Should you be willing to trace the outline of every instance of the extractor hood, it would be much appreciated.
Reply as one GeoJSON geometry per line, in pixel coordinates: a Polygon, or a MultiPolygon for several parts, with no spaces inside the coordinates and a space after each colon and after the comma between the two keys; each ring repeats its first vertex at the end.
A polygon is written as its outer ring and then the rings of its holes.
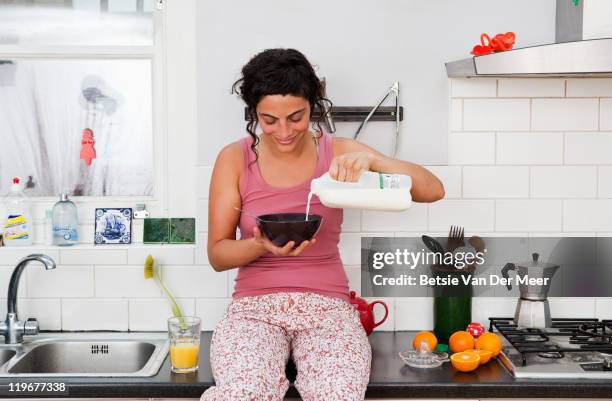
{"type": "Polygon", "coordinates": [[[612,38],[604,38],[602,39],[582,40],[570,42],[549,44],[522,48],[450,62],[446,63],[447,76],[451,78],[480,77],[506,77],[510,76],[525,77],[612,77],[612,38]]]}
{"type": "Polygon", "coordinates": [[[583,0],[578,2],[567,0],[557,0],[555,9],[556,15],[555,43],[522,48],[446,63],[447,76],[452,78],[469,77],[607,77],[612,77],[612,29],[609,22],[612,7],[607,0],[583,0]]]}

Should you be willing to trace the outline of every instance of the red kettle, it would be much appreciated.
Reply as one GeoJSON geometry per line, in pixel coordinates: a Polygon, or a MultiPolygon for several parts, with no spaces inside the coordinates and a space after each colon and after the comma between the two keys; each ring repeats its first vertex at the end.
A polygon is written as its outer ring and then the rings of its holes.
{"type": "Polygon", "coordinates": [[[374,328],[382,324],[386,319],[388,315],[388,308],[386,304],[382,301],[376,301],[369,303],[364,299],[357,296],[355,291],[350,291],[350,302],[358,311],[360,315],[360,319],[363,327],[367,335],[368,335],[372,332],[374,328]],[[376,322],[374,320],[373,306],[377,304],[384,306],[385,312],[384,317],[380,321],[376,322]]]}

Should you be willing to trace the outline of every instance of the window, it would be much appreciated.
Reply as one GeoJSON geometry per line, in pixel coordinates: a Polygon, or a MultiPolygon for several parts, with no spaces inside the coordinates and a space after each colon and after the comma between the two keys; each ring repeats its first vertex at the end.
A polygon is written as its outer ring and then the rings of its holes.
{"type": "Polygon", "coordinates": [[[11,177],[19,176],[28,181],[30,194],[36,196],[55,196],[61,192],[84,196],[154,196],[159,185],[154,173],[155,147],[159,123],[155,116],[160,103],[157,83],[161,80],[159,56],[161,44],[155,28],[160,23],[152,0],[114,0],[18,1],[0,0],[0,193],[7,193],[11,177]]]}

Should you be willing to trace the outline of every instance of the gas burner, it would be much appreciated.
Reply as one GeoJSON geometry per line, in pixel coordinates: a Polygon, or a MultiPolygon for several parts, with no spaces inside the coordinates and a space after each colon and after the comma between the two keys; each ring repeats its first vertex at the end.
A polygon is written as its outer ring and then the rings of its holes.
{"type": "Polygon", "coordinates": [[[537,354],[537,355],[543,358],[552,359],[560,359],[564,357],[565,356],[564,352],[541,352],[537,354]]]}
{"type": "Polygon", "coordinates": [[[526,335],[521,338],[517,338],[517,343],[519,342],[532,343],[544,343],[548,341],[550,339],[546,336],[542,335],[526,335]]]}
{"type": "Polygon", "coordinates": [[[587,323],[579,326],[576,334],[570,339],[580,341],[584,343],[605,344],[612,344],[612,321],[607,321],[587,323]]]}

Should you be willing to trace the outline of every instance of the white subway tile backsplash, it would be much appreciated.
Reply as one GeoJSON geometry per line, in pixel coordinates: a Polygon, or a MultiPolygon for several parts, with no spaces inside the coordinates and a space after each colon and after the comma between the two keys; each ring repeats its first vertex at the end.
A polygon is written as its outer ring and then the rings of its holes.
{"type": "Polygon", "coordinates": [[[419,330],[433,330],[434,323],[433,320],[433,298],[429,297],[403,297],[395,299],[395,331],[419,330]]]}
{"type": "Polygon", "coordinates": [[[595,318],[595,298],[575,298],[549,297],[549,300],[551,315],[556,318],[595,318]]]}
{"type": "Polygon", "coordinates": [[[90,297],[94,297],[94,270],[92,266],[69,266],[59,265],[55,269],[47,270],[38,266],[29,266],[27,278],[28,294],[28,298],[47,298],[60,297],[65,298],[90,297]]]}
{"type": "Polygon", "coordinates": [[[609,150],[612,149],[612,132],[598,132],[590,133],[586,132],[572,133],[565,133],[565,164],[587,165],[604,164],[612,164],[612,152],[609,150]]]}
{"type": "Polygon", "coordinates": [[[342,232],[357,232],[361,231],[361,209],[343,209],[343,222],[341,228],[342,232]]]}
{"type": "Polygon", "coordinates": [[[467,131],[525,131],[529,130],[530,124],[530,99],[465,99],[463,107],[463,129],[467,131]]]}
{"type": "Polygon", "coordinates": [[[531,189],[531,197],[536,198],[595,198],[597,187],[597,166],[539,166],[531,168],[531,177],[530,181],[531,189]]]}
{"type": "MultiPolygon", "coordinates": [[[[156,298],[146,299],[129,299],[129,331],[167,331],[167,319],[172,316],[172,306],[168,299],[164,298],[156,298]]],[[[184,316],[190,316],[195,315],[195,300],[192,298],[177,298],[176,300],[184,316]]]]}
{"type": "Polygon", "coordinates": [[[562,231],[562,200],[498,200],[496,203],[496,214],[495,227],[497,231],[516,231],[520,232],[529,231],[539,231],[543,232],[550,231],[562,231]]]}
{"type": "Polygon", "coordinates": [[[450,104],[450,122],[449,126],[451,131],[461,131],[463,126],[463,99],[451,99],[450,104]]]}
{"type": "Polygon", "coordinates": [[[564,200],[564,214],[563,221],[564,225],[563,230],[579,232],[584,231],[589,232],[608,231],[612,231],[612,200],[564,200]]]}
{"type": "Polygon", "coordinates": [[[148,279],[144,279],[144,270],[142,266],[95,266],[95,296],[101,298],[127,298],[150,297],[156,297],[161,296],[161,290],[154,278],[148,279]]]}
{"type": "Polygon", "coordinates": [[[454,132],[449,135],[449,150],[448,157],[450,165],[495,164],[495,134],[492,132],[472,132],[468,133],[464,132],[454,132]]]}
{"type": "Polygon", "coordinates": [[[165,283],[175,296],[186,298],[189,297],[214,297],[218,298],[227,297],[227,283],[228,277],[226,272],[215,272],[211,266],[182,266],[164,265],[162,268],[162,277],[165,283]]]}
{"type": "Polygon", "coordinates": [[[612,166],[598,166],[598,198],[612,198],[612,166]]]}
{"type": "MultiPolygon", "coordinates": [[[[14,270],[14,266],[7,266],[5,267],[0,267],[0,297],[5,298],[8,292],[8,288],[12,274],[14,270]]],[[[27,270],[23,271],[20,280],[18,290],[18,297],[27,297],[27,270]]],[[[0,315],[0,317],[3,316],[5,315],[0,315]]]]}
{"type": "MultiPolygon", "coordinates": [[[[60,263],[63,265],[94,265],[98,264],[103,265],[125,265],[128,261],[127,257],[128,253],[128,249],[132,249],[127,246],[119,245],[109,245],[107,246],[101,246],[97,249],[62,249],[60,263]]],[[[144,258],[142,262],[144,264],[144,258]]]]}
{"type": "MultiPolygon", "coordinates": [[[[359,265],[361,262],[361,241],[362,233],[341,233],[340,235],[339,248],[341,259],[345,265],[359,265]]],[[[389,236],[393,236],[391,233],[389,236]]]]}
{"type": "Polygon", "coordinates": [[[612,131],[612,99],[608,98],[600,99],[600,130],[605,131],[612,131]]]}
{"type": "Polygon", "coordinates": [[[563,133],[559,132],[503,132],[497,133],[496,146],[496,164],[501,165],[559,165],[563,163],[563,148],[564,140],[563,133]]]}
{"type": "Polygon", "coordinates": [[[25,320],[32,317],[38,320],[40,330],[61,330],[61,308],[60,299],[56,298],[51,298],[49,299],[27,299],[19,300],[18,309],[20,319],[25,320]]]}
{"type": "Polygon", "coordinates": [[[227,288],[227,293],[230,298],[233,295],[235,283],[235,280],[237,276],[238,270],[238,268],[235,268],[227,270],[224,272],[226,273],[228,278],[227,279],[228,283],[227,288]]]}
{"type": "Polygon", "coordinates": [[[200,317],[202,322],[202,330],[214,330],[216,325],[223,317],[227,309],[231,302],[231,298],[208,298],[204,299],[196,299],[196,315],[200,317]]]}
{"type": "Polygon", "coordinates": [[[527,197],[529,192],[529,168],[521,166],[465,166],[463,169],[463,194],[464,198],[518,198],[527,197]]]}
{"type": "Polygon", "coordinates": [[[148,255],[151,255],[155,260],[158,265],[168,264],[181,265],[185,265],[194,264],[196,247],[192,245],[172,245],[156,246],[153,245],[130,248],[128,251],[128,265],[143,265],[148,255]]]}
{"type": "Polygon", "coordinates": [[[567,79],[567,97],[612,97],[612,78],[592,78],[586,79],[567,79]]]}
{"type": "Polygon", "coordinates": [[[497,87],[497,83],[496,79],[486,78],[471,78],[467,79],[451,79],[451,96],[455,98],[476,97],[496,97],[497,87]]]}
{"type": "Polygon", "coordinates": [[[423,231],[427,229],[427,204],[413,202],[411,206],[408,210],[401,212],[364,211],[362,214],[362,229],[365,231],[423,231]]]}
{"type": "Polygon", "coordinates": [[[498,79],[498,96],[503,98],[510,97],[565,97],[565,80],[559,79],[509,78],[511,79],[498,79]]]}
{"type": "Polygon", "coordinates": [[[61,299],[62,317],[62,330],[74,331],[77,330],[110,330],[125,331],[129,328],[128,319],[128,299],[107,299],[101,298],[79,299],[61,299]]]}
{"type": "Polygon", "coordinates": [[[465,227],[465,231],[494,231],[494,226],[495,212],[494,214],[495,202],[492,200],[442,200],[429,205],[429,231],[438,231],[447,233],[451,225],[459,225],[465,227]]]}
{"type": "Polygon", "coordinates": [[[566,99],[532,99],[532,129],[535,131],[571,131],[598,130],[599,99],[566,99]]]}
{"type": "Polygon", "coordinates": [[[442,181],[445,191],[444,199],[452,199],[461,198],[462,194],[462,166],[426,166],[426,168],[442,181]]]}
{"type": "Polygon", "coordinates": [[[201,166],[197,168],[197,195],[198,199],[207,199],[209,194],[209,190],[210,182],[212,174],[212,167],[208,166],[201,166]]]}
{"type": "MultiPolygon", "coordinates": [[[[43,253],[50,257],[58,264],[60,260],[59,255],[59,250],[51,249],[39,249],[36,247],[16,248],[4,247],[0,247],[0,265],[5,266],[12,266],[14,267],[18,264],[20,260],[29,255],[35,253],[43,253]]],[[[32,264],[40,264],[37,262],[32,262],[32,264]]]]}
{"type": "Polygon", "coordinates": [[[208,231],[208,200],[199,200],[197,203],[197,207],[196,226],[198,232],[204,232],[208,231]]]}
{"type": "Polygon", "coordinates": [[[476,322],[481,323],[484,327],[488,329],[489,323],[489,317],[513,317],[515,311],[517,300],[516,298],[506,297],[474,297],[472,300],[472,322],[476,322]]]}
{"type": "Polygon", "coordinates": [[[208,233],[204,232],[198,232],[197,235],[197,247],[195,250],[195,265],[202,265],[209,264],[207,249],[208,233]]]}
{"type": "Polygon", "coordinates": [[[595,317],[601,319],[612,319],[612,298],[596,298],[595,301],[595,317]]]}
{"type": "Polygon", "coordinates": [[[345,265],[345,270],[348,280],[349,289],[355,291],[357,295],[361,293],[361,266],[349,266],[345,265]]]}

